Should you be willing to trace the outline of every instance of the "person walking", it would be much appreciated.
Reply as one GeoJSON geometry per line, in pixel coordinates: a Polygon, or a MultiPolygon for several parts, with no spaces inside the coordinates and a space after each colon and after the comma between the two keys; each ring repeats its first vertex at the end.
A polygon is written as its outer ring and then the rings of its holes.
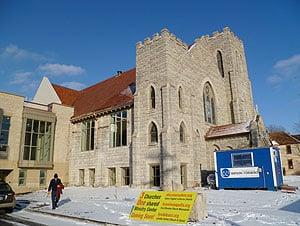
{"type": "Polygon", "coordinates": [[[58,177],[58,175],[56,172],[53,179],[51,179],[48,189],[48,193],[49,195],[51,190],[51,197],[52,205],[52,209],[54,209],[59,206],[57,205],[60,197],[61,192],[62,192],[63,185],[61,181],[58,177]],[[59,191],[59,196],[58,194],[59,191]]]}

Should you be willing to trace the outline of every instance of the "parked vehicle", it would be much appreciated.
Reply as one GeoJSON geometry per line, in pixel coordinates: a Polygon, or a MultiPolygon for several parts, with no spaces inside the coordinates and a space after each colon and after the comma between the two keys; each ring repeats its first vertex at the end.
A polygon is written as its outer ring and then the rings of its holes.
{"type": "Polygon", "coordinates": [[[3,209],[7,211],[5,212],[12,212],[16,204],[15,193],[10,186],[6,182],[2,181],[0,181],[0,209],[3,209]]]}

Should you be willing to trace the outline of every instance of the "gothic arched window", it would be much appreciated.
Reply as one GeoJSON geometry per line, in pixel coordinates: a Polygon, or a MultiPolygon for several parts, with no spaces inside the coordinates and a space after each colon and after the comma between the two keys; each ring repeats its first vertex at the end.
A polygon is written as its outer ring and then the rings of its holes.
{"type": "Polygon", "coordinates": [[[154,122],[151,122],[150,127],[150,143],[153,144],[158,143],[158,134],[157,127],[154,122]]]}
{"type": "Polygon", "coordinates": [[[150,91],[150,96],[151,108],[155,108],[155,90],[153,86],[151,86],[150,91]]]}
{"type": "Polygon", "coordinates": [[[186,129],[184,124],[183,121],[180,125],[179,131],[180,133],[180,141],[181,143],[185,143],[186,141],[186,129]]]}
{"type": "Polygon", "coordinates": [[[215,124],[215,110],[214,101],[214,97],[211,85],[210,86],[209,82],[206,82],[204,86],[203,97],[204,111],[205,121],[209,123],[215,124]]]}
{"type": "Polygon", "coordinates": [[[217,62],[219,71],[222,77],[224,77],[224,71],[223,62],[222,55],[220,51],[217,51],[217,62]]]}
{"type": "Polygon", "coordinates": [[[180,110],[182,107],[182,88],[180,85],[178,92],[178,96],[179,104],[178,102],[179,106],[180,110]]]}

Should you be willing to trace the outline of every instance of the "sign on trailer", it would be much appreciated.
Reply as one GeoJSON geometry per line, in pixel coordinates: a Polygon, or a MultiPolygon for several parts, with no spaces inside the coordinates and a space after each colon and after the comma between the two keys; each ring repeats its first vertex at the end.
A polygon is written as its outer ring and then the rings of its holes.
{"type": "Polygon", "coordinates": [[[166,222],[182,224],[186,224],[190,215],[192,209],[197,195],[196,192],[176,192],[154,191],[145,191],[140,194],[138,201],[131,211],[130,218],[136,220],[148,221],[161,222],[166,222]]]}
{"type": "Polygon", "coordinates": [[[221,173],[221,177],[224,178],[258,178],[259,176],[260,169],[257,167],[244,167],[240,168],[222,168],[220,169],[221,173]]]}

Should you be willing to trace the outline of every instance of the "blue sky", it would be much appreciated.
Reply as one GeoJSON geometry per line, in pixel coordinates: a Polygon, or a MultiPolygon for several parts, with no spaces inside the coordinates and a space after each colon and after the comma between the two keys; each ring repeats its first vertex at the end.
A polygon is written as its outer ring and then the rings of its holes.
{"type": "Polygon", "coordinates": [[[300,2],[296,0],[274,1],[180,1],[102,1],[16,1],[0,0],[0,90],[20,94],[31,99],[42,77],[47,74],[51,82],[74,88],[80,89],[93,84],[115,74],[119,70],[125,70],[135,67],[135,44],[165,27],[187,43],[190,44],[198,37],[229,26],[244,42],[248,66],[249,75],[252,82],[254,100],[267,125],[281,125],[291,132],[295,132],[294,123],[300,120],[300,2]]]}

